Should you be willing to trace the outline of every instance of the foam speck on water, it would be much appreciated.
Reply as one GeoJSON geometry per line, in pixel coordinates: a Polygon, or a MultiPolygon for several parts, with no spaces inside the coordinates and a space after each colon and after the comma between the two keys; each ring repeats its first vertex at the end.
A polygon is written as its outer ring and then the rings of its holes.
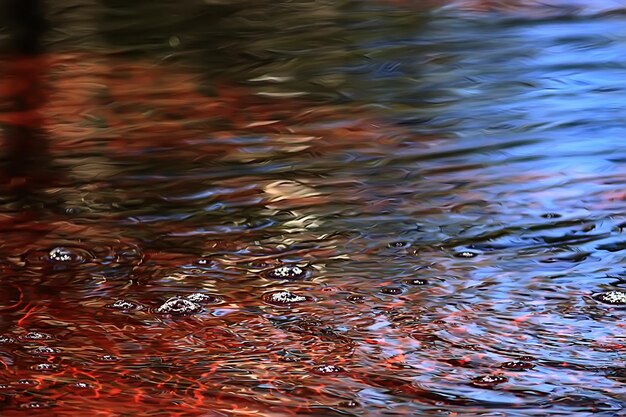
{"type": "Polygon", "coordinates": [[[54,406],[54,403],[40,402],[30,402],[26,403],[20,404],[20,408],[31,409],[37,409],[50,408],[54,406]]]}
{"type": "Polygon", "coordinates": [[[116,300],[113,304],[105,306],[113,309],[124,310],[129,310],[136,309],[138,306],[134,303],[124,300],[116,300]]]}
{"type": "Polygon", "coordinates": [[[210,259],[205,257],[203,257],[196,259],[194,262],[195,265],[202,267],[209,267],[214,265],[214,261],[210,259]]]}
{"type": "Polygon", "coordinates": [[[221,298],[216,296],[211,295],[202,293],[193,293],[186,296],[185,295],[185,299],[195,303],[219,303],[221,300],[221,298]]]}
{"type": "Polygon", "coordinates": [[[343,372],[343,368],[333,365],[322,365],[315,368],[314,367],[314,372],[320,374],[331,374],[343,372]]]}
{"type": "Polygon", "coordinates": [[[264,300],[269,303],[281,305],[287,305],[289,304],[305,302],[309,300],[309,298],[289,291],[278,291],[270,293],[264,295],[264,300]]]}
{"type": "Polygon", "coordinates": [[[477,254],[479,253],[468,251],[461,251],[456,253],[455,252],[455,256],[459,258],[473,258],[479,255],[477,254]]]}
{"type": "Polygon", "coordinates": [[[281,292],[275,293],[271,296],[271,300],[273,301],[286,303],[295,302],[301,302],[306,300],[306,297],[301,296],[291,293],[287,291],[283,291],[281,292]]]}
{"type": "Polygon", "coordinates": [[[414,278],[416,279],[408,279],[403,281],[404,283],[409,285],[420,286],[427,285],[428,283],[428,281],[424,279],[414,278]]]}
{"type": "Polygon", "coordinates": [[[53,355],[60,352],[59,351],[58,349],[46,346],[40,346],[38,347],[33,349],[29,351],[30,354],[38,356],[48,356],[53,355]]]}
{"type": "Polygon", "coordinates": [[[298,279],[303,279],[306,275],[306,270],[300,266],[294,265],[284,265],[267,271],[265,275],[270,278],[275,279],[291,279],[289,280],[298,279]]]}
{"type": "Polygon", "coordinates": [[[93,388],[93,386],[87,383],[81,382],[76,382],[72,384],[71,383],[71,387],[77,389],[88,389],[93,388]]]}
{"type": "Polygon", "coordinates": [[[484,375],[476,377],[472,379],[471,384],[478,387],[493,387],[497,385],[508,381],[508,378],[502,375],[496,374],[494,375],[484,375]]]}
{"type": "Polygon", "coordinates": [[[51,335],[44,333],[33,331],[31,331],[21,336],[22,339],[27,340],[49,340],[53,338],[51,335]]]}

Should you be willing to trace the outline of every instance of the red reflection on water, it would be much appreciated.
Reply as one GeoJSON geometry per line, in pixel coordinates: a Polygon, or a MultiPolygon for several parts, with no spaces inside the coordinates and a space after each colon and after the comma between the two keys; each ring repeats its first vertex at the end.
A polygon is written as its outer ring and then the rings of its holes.
{"type": "MultiPolygon", "coordinates": [[[[205,267],[195,256],[141,249],[141,243],[117,236],[107,215],[86,224],[43,217],[32,211],[3,217],[4,242],[1,247],[3,278],[17,290],[0,299],[0,335],[7,337],[0,345],[0,406],[3,416],[33,415],[83,416],[86,410],[100,416],[116,416],[131,411],[136,416],[163,414],[169,416],[331,414],[358,407],[351,393],[336,389],[348,379],[358,382],[362,377],[348,370],[356,343],[317,318],[327,307],[298,307],[308,317],[281,326],[258,314],[274,307],[279,314],[289,314],[290,306],[273,306],[263,300],[263,291],[253,292],[241,288],[221,289],[225,302],[202,304],[202,312],[182,316],[154,314],[158,307],[169,297],[182,295],[174,285],[161,288],[150,279],[182,266],[205,267]],[[148,308],[117,309],[106,308],[119,299],[128,299],[148,308]],[[102,270],[119,272],[124,279],[108,281],[102,270]],[[132,286],[136,277],[145,287],[132,286]]],[[[129,158],[166,147],[170,159],[182,159],[201,156],[227,160],[248,157],[229,141],[241,133],[270,135],[276,146],[319,154],[336,152],[348,143],[371,141],[387,145],[388,136],[375,132],[376,123],[360,116],[336,126],[315,125],[320,118],[332,119],[335,108],[310,109],[304,102],[262,99],[241,88],[220,87],[212,98],[199,93],[194,75],[95,55],[61,54],[10,60],[3,77],[1,96],[12,98],[11,110],[0,115],[0,121],[7,125],[4,151],[12,157],[7,176],[13,190],[21,187],[31,193],[50,184],[50,176],[38,169],[49,165],[54,158],[97,149],[112,158],[129,158]],[[211,140],[198,140],[210,130],[211,140]]],[[[263,194],[275,206],[295,207],[328,202],[322,195],[309,195],[305,185],[261,180],[255,189],[230,194],[231,199],[263,194]]],[[[283,265],[270,250],[234,259],[222,259],[219,267],[241,270],[241,265],[250,262],[264,265],[253,275],[261,278],[268,266],[283,265]]],[[[235,251],[242,245],[227,238],[205,241],[197,252],[235,251]]],[[[334,255],[332,248],[286,251],[282,255],[310,259],[334,255]]],[[[170,279],[183,280],[181,271],[170,279]]],[[[186,232],[177,224],[176,232],[186,232]]]]}

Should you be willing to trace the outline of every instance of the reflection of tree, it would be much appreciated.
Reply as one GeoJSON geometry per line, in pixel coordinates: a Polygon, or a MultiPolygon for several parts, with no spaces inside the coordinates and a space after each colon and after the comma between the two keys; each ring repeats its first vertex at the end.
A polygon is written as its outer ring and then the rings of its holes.
{"type": "Polygon", "coordinates": [[[45,102],[44,81],[46,61],[41,55],[42,49],[41,38],[46,26],[41,0],[12,0],[4,3],[4,19],[9,30],[9,37],[3,49],[9,54],[3,67],[2,80],[0,87],[0,95],[5,101],[5,111],[0,114],[0,121],[3,125],[4,146],[6,159],[5,170],[10,188],[19,193],[30,192],[48,179],[47,167],[49,163],[48,146],[44,131],[41,109],[45,102]]]}

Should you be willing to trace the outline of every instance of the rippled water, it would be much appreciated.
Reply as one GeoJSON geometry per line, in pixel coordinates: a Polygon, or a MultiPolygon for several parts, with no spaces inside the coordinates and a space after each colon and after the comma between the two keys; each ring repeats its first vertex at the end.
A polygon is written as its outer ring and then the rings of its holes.
{"type": "MultiPolygon", "coordinates": [[[[346,415],[521,416],[626,416],[626,273],[624,266],[626,211],[626,121],[626,3],[621,1],[577,2],[463,2],[347,1],[333,2],[187,1],[184,7],[172,2],[75,1],[49,5],[45,55],[26,58],[3,54],[0,105],[4,153],[0,216],[0,408],[3,416],[31,415],[60,416],[125,416],[346,415]]],[[[0,40],[6,41],[12,32],[0,29],[0,40]]]]}

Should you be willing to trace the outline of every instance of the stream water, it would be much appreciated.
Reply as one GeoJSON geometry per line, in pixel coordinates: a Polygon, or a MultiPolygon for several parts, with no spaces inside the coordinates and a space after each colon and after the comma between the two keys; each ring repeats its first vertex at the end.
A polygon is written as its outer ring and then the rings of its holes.
{"type": "MultiPolygon", "coordinates": [[[[48,5],[44,53],[27,57],[4,54],[0,60],[0,119],[4,153],[0,209],[0,413],[4,416],[350,416],[626,416],[626,118],[626,2],[501,2],[319,1],[164,2],[75,0],[48,5]]],[[[7,28],[0,30],[0,42],[11,35],[7,28]]]]}

